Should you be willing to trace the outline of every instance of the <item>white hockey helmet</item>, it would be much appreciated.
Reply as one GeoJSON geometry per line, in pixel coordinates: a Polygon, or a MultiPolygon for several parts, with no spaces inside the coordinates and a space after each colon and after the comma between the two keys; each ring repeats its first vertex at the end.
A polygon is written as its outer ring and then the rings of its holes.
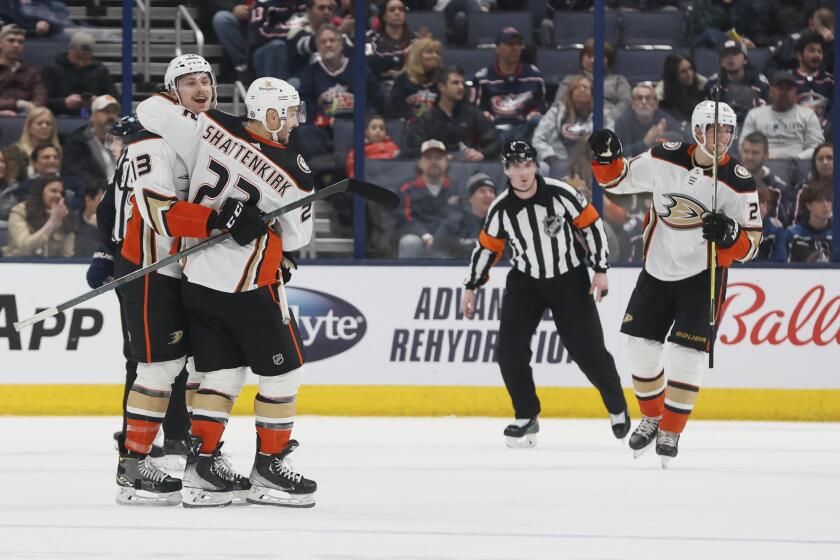
{"type": "MultiPolygon", "coordinates": [[[[692,114],[691,125],[691,134],[693,139],[698,142],[698,146],[708,157],[715,157],[705,149],[706,139],[706,131],[708,126],[713,126],[715,121],[715,102],[711,100],[705,100],[697,104],[692,114]],[[701,139],[697,138],[696,127],[700,128],[701,139]]],[[[728,125],[732,127],[732,133],[729,141],[723,153],[726,153],[736,138],[737,126],[737,118],[735,112],[727,103],[718,102],[718,122],[722,125],[728,125]]]]}
{"type": "Polygon", "coordinates": [[[306,120],[305,104],[301,102],[299,93],[292,85],[281,79],[270,77],[263,77],[253,81],[247,91],[245,102],[248,119],[260,121],[271,134],[274,141],[278,140],[277,133],[283,128],[289,109],[298,108],[298,122],[303,124],[306,120]],[[270,109],[277,110],[280,120],[280,126],[273,130],[269,127],[267,120],[267,114],[270,109]]]}
{"type": "Polygon", "coordinates": [[[207,73],[210,77],[212,88],[212,93],[211,108],[215,108],[217,103],[217,82],[211,65],[201,56],[194,54],[185,54],[172,59],[170,62],[164,76],[164,84],[165,88],[174,94],[180,103],[181,101],[177,91],[177,80],[184,76],[199,73],[207,73]]]}

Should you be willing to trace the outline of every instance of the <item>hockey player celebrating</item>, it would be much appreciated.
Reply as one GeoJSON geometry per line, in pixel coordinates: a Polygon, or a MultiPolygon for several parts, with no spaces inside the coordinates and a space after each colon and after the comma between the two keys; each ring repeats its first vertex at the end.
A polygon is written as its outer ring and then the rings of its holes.
{"type": "Polygon", "coordinates": [[[679,440],[699,393],[706,357],[715,339],[708,323],[710,303],[710,269],[711,243],[716,244],[716,318],[724,299],[728,267],[735,261],[748,261],[755,255],[760,244],[762,224],[756,188],[750,173],[726,153],[736,135],[736,114],[726,103],[718,103],[717,150],[714,143],[716,117],[714,101],[702,101],[693,110],[691,126],[696,144],[666,142],[630,160],[623,158],[621,143],[611,130],[605,129],[594,132],[589,141],[594,157],[592,167],[598,183],[612,194],[652,193],[653,204],[646,217],[644,227],[644,266],[628,304],[621,331],[629,336],[628,356],[635,393],[644,417],[630,438],[629,444],[637,458],[654,442],[664,468],[669,458],[677,456],[679,440]],[[670,343],[668,368],[662,369],[661,358],[666,337],[670,343]],[[718,155],[717,186],[713,179],[714,153],[718,155]]]}
{"type": "Polygon", "coordinates": [[[297,90],[281,79],[259,78],[250,85],[246,98],[248,122],[216,110],[195,114],[178,106],[171,97],[158,94],[138,105],[137,112],[143,126],[162,136],[184,161],[190,176],[188,201],[205,206],[208,215],[218,214],[218,219],[207,227],[231,231],[232,238],[185,258],[182,297],[188,313],[190,342],[201,381],[193,400],[192,445],[183,481],[183,504],[189,507],[230,505],[234,489],[227,474],[218,469],[221,438],[235,400],[245,382],[247,367],[259,376],[259,391],[254,402],[258,446],[250,481],[253,486],[246,500],[251,503],[297,507],[313,507],[316,484],[292,470],[287,456],[299,445],[290,439],[303,363],[301,339],[294,319],[284,325],[281,309],[283,293],[279,287],[284,252],[301,248],[309,242],[312,231],[312,210],[309,205],[285,214],[270,225],[263,222],[262,215],[306,196],[313,190],[313,177],[302,156],[286,145],[293,130],[306,118],[297,90]]]}
{"type": "Polygon", "coordinates": [[[466,317],[471,319],[475,313],[476,289],[488,281],[490,268],[502,257],[507,240],[514,251],[502,304],[498,348],[498,361],[502,376],[514,406],[515,421],[504,430],[508,447],[533,447],[536,443],[540,406],[530,365],[530,343],[547,307],[551,309],[556,327],[569,353],[590,381],[599,391],[609,413],[613,434],[621,440],[630,431],[630,420],[619,377],[612,357],[605,347],[602,328],[595,302],[607,295],[607,240],[599,214],[576,189],[563,182],[540,176],[537,172],[537,152],[527,141],[515,140],[505,143],[502,155],[508,187],[491,205],[471,259],[471,266],[462,301],[462,308],[466,317]],[[573,228],[582,234],[588,246],[588,260],[595,272],[591,282],[586,267],[587,253],[576,240],[573,228]]]}

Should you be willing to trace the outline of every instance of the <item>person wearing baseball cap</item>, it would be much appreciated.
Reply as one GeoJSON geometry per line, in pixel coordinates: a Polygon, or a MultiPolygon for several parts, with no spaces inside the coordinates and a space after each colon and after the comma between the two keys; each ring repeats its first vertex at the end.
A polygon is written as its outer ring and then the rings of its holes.
{"type": "Polygon", "coordinates": [[[436,139],[429,139],[422,143],[417,167],[418,173],[414,179],[406,182],[400,187],[401,207],[397,215],[396,229],[399,237],[398,258],[425,258],[442,256],[434,247],[436,233],[442,223],[458,212],[463,197],[460,189],[455,186],[447,175],[449,164],[445,143],[436,139]]]}
{"type": "Polygon", "coordinates": [[[497,186],[488,174],[477,172],[467,179],[466,188],[468,196],[466,207],[461,207],[446,220],[442,224],[435,235],[435,248],[448,257],[465,259],[471,255],[491,205],[497,196],[497,186]]]}
{"type": "Polygon", "coordinates": [[[816,113],[811,109],[797,104],[797,93],[795,79],[789,71],[780,70],[772,74],[770,82],[770,104],[752,109],[748,112],[740,137],[745,138],[755,131],[761,132],[767,137],[769,146],[768,159],[788,158],[808,159],[812,156],[814,148],[824,141],[824,134],[816,113]]]}
{"type": "Polygon", "coordinates": [[[92,100],[89,124],[79,129],[69,136],[65,144],[65,156],[62,163],[62,174],[80,176],[89,186],[97,183],[106,185],[114,174],[115,164],[114,156],[105,145],[107,131],[116,123],[120,115],[120,104],[114,96],[107,94],[98,96],[92,100]]]}
{"type": "Polygon", "coordinates": [[[94,97],[107,94],[116,98],[118,94],[113,78],[106,67],[94,57],[96,43],[94,36],[84,30],[73,34],[70,38],[66,52],[56,54],[53,64],[44,68],[43,73],[44,82],[48,93],[48,106],[56,115],[88,116],[94,97]]]}
{"type": "Polygon", "coordinates": [[[749,110],[765,103],[768,98],[768,83],[766,77],[749,63],[746,44],[741,41],[728,39],[719,47],[720,65],[718,73],[710,77],[705,87],[706,99],[714,99],[714,87],[721,85],[720,101],[728,104],[735,111],[739,124],[743,122],[749,110]]]}

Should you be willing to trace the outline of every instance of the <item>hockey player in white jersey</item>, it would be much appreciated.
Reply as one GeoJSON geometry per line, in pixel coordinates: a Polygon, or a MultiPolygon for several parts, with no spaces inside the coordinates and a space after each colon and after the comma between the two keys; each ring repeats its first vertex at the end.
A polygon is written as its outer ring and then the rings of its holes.
{"type": "Polygon", "coordinates": [[[201,381],[193,401],[193,443],[184,477],[182,494],[185,507],[229,505],[231,488],[211,467],[234,402],[244,384],[248,367],[259,376],[259,391],[255,400],[257,451],[250,479],[253,486],[247,501],[252,503],[296,507],[313,507],[316,484],[292,470],[287,456],[299,445],[291,437],[296,397],[304,363],[303,346],[294,317],[289,325],[283,323],[278,287],[285,252],[300,249],[310,241],[312,230],[312,210],[310,205],[285,214],[268,226],[260,221],[259,231],[234,232],[236,222],[246,217],[248,222],[313,192],[313,177],[303,157],[288,145],[291,133],[306,116],[297,91],[284,80],[261,77],[252,83],[246,95],[247,121],[214,109],[197,115],[178,106],[170,96],[156,95],[140,104],[137,113],[144,127],[162,136],[185,162],[190,175],[188,201],[221,212],[220,227],[230,229],[233,237],[185,259],[182,293],[189,317],[190,342],[201,381]]]}
{"type": "MultiPolygon", "coordinates": [[[[119,490],[117,501],[122,504],[180,504],[180,492],[165,492],[176,485],[171,478],[165,479],[148,468],[133,468],[146,460],[162,419],[170,404],[172,384],[183,370],[188,352],[187,319],[180,292],[181,266],[174,264],[147,275],[143,280],[126,284],[117,289],[121,297],[123,316],[127,326],[131,357],[138,361],[137,377],[128,394],[125,412],[125,437],[117,477],[119,490]]],[[[178,244],[180,238],[205,238],[234,210],[230,206],[219,211],[186,200],[189,184],[188,172],[184,163],[160,136],[144,130],[131,137],[126,150],[126,158],[129,164],[128,184],[132,191],[123,243],[114,265],[119,277],[166,257],[178,244]]],[[[177,57],[171,61],[164,77],[164,86],[190,113],[197,114],[215,107],[216,86],[212,68],[201,56],[190,54],[177,57]]],[[[236,476],[221,454],[215,454],[213,467],[236,489],[234,493],[243,504],[251,485],[246,478],[236,476]]],[[[174,405],[182,407],[185,419],[191,394],[174,405]]],[[[188,442],[182,445],[184,459],[189,446],[188,442]]],[[[189,435],[186,430],[182,437],[187,440],[189,435]]]]}
{"type": "Polygon", "coordinates": [[[716,244],[716,317],[724,300],[728,267],[734,262],[752,260],[760,244],[762,225],[755,183],[749,172],[739,163],[726,154],[736,135],[736,115],[726,103],[719,103],[718,148],[718,186],[712,178],[714,144],[715,102],[703,101],[694,109],[691,126],[696,144],[666,142],[630,160],[622,157],[620,140],[611,130],[605,129],[594,132],[589,141],[594,157],[592,166],[595,178],[604,189],[613,194],[652,193],[652,206],[644,220],[644,266],[627,307],[621,331],[629,336],[628,355],[634,389],[644,418],[631,436],[629,444],[637,458],[655,441],[664,468],[669,458],[677,455],[678,441],[696,401],[705,369],[706,356],[715,340],[709,326],[711,242],[716,244]],[[670,365],[663,369],[661,359],[666,336],[670,344],[670,365]]]}

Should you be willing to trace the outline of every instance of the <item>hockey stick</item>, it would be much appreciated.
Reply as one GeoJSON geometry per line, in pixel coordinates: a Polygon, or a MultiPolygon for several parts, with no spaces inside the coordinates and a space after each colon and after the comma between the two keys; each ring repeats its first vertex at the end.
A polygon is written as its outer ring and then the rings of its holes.
{"type": "MultiPolygon", "coordinates": [[[[29,318],[14,323],[14,328],[18,332],[31,325],[42,321],[86,301],[176,262],[182,258],[206,249],[230,238],[231,234],[227,232],[204,240],[197,244],[150,265],[123,276],[86,293],[40,312],[29,318]]],[[[398,194],[374,184],[350,178],[341,181],[266,214],[262,217],[266,222],[318,200],[326,199],[331,196],[346,192],[359,196],[392,210],[400,204],[398,194]]]]}
{"type": "MultiPolygon", "coordinates": [[[[710,288],[709,321],[709,355],[708,359],[709,369],[713,369],[714,365],[714,340],[716,324],[716,296],[715,292],[716,276],[716,243],[712,239],[711,243],[710,260],[710,288]]],[[[713,164],[712,171],[713,185],[712,212],[716,213],[716,204],[718,180],[718,143],[719,109],[720,83],[715,86],[714,97],[713,149],[713,164]]]]}

